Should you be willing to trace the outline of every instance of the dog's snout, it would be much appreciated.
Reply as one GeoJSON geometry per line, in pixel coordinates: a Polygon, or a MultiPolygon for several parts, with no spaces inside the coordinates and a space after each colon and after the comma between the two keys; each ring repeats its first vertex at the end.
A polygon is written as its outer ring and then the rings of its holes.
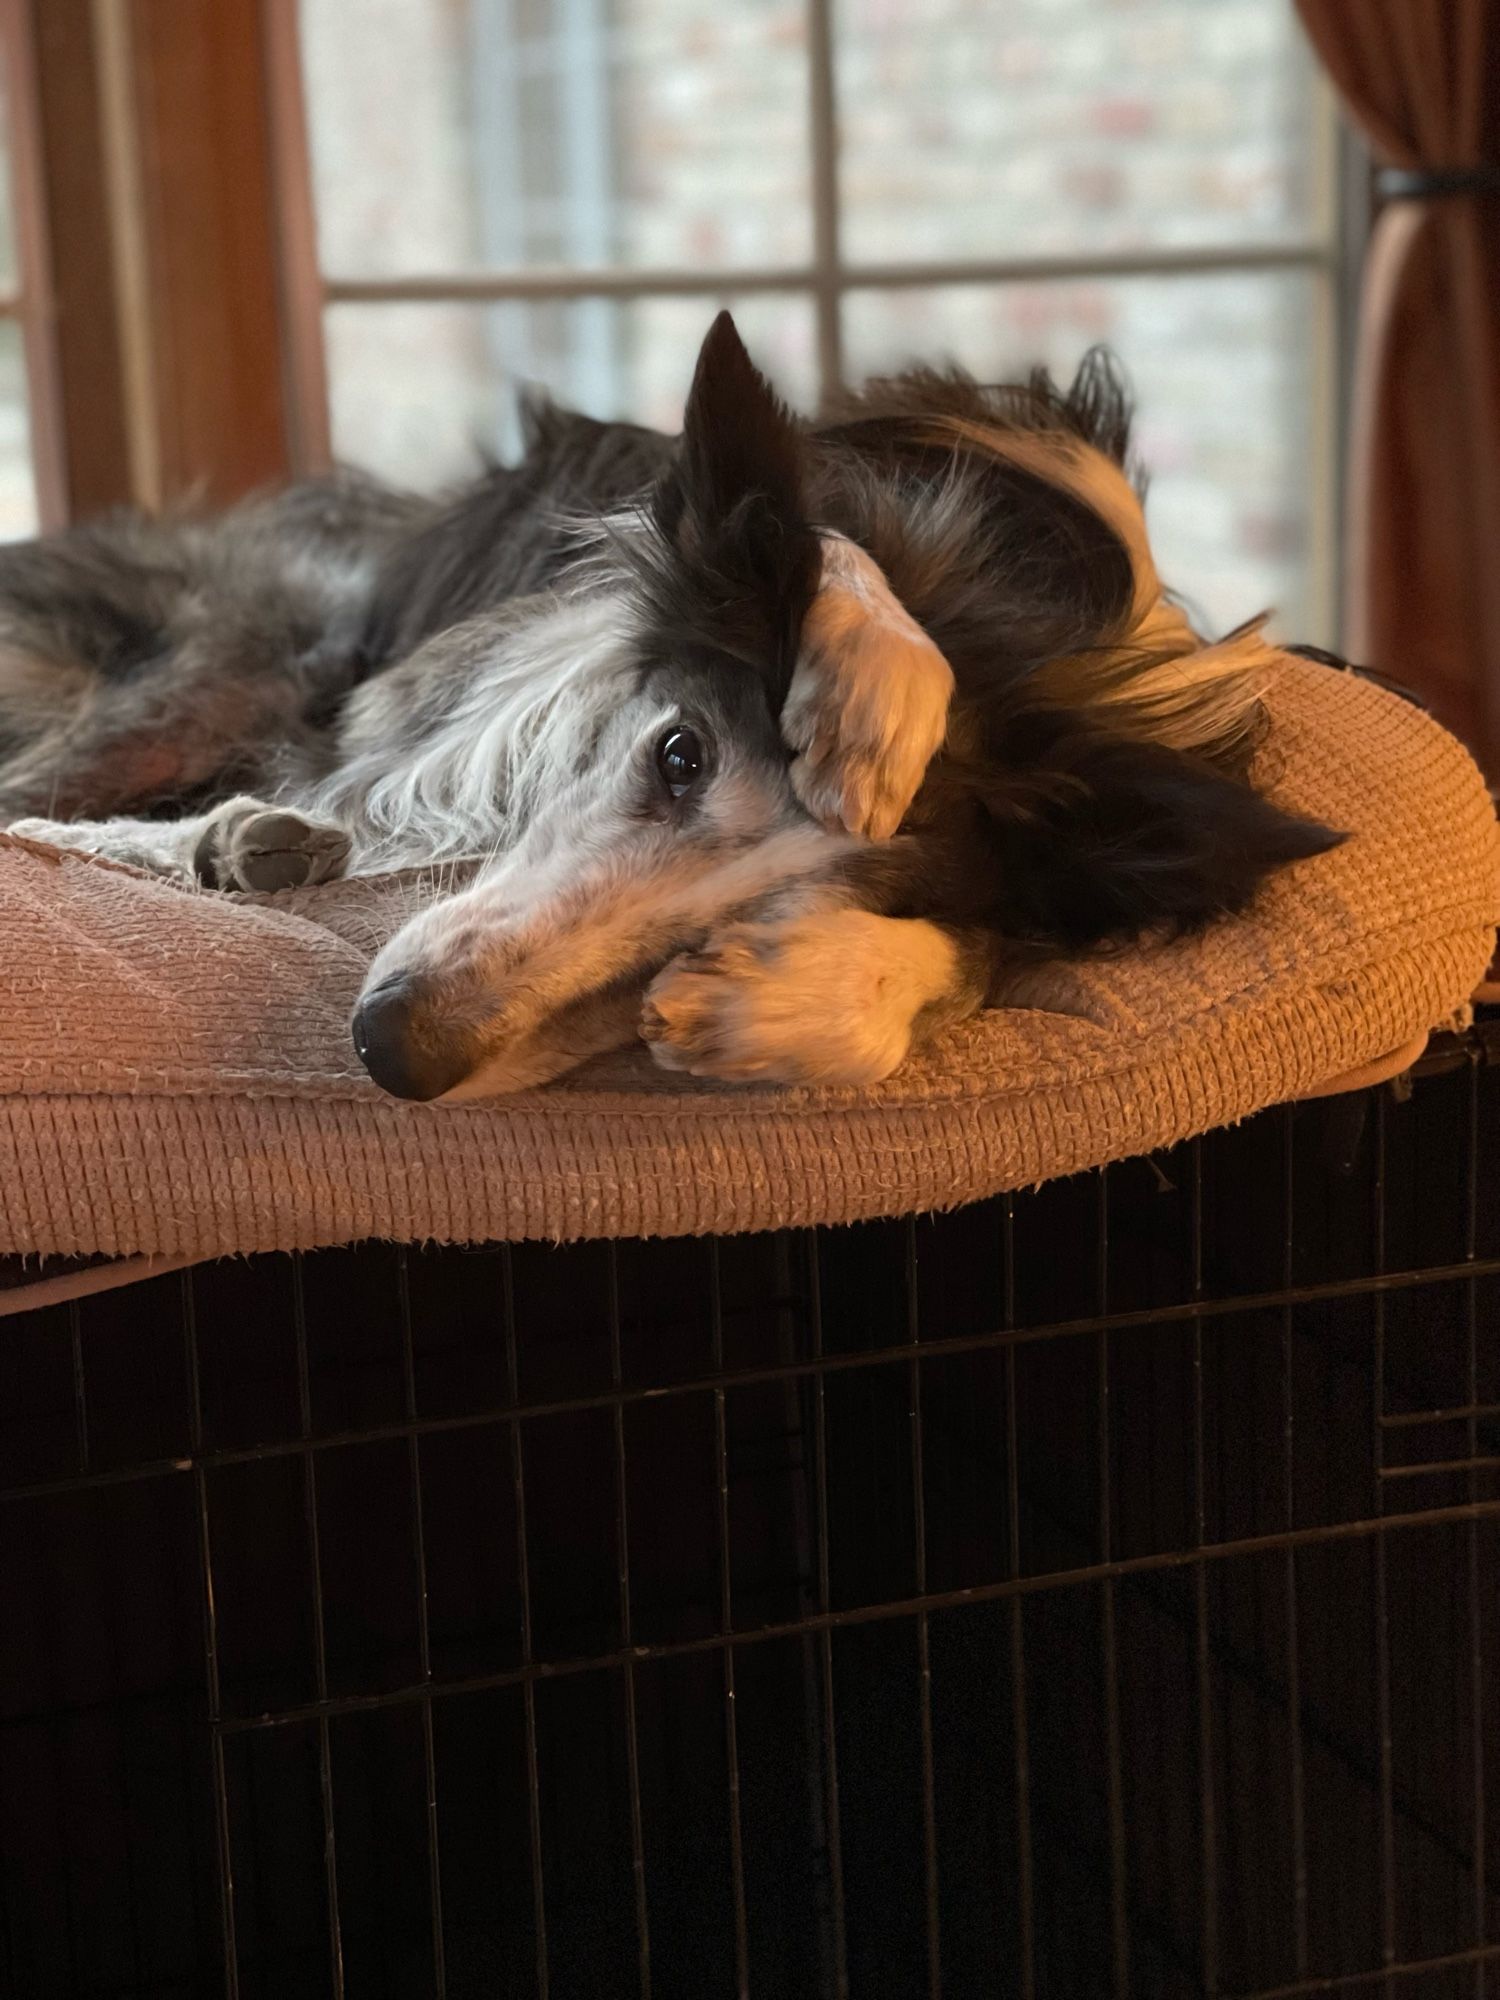
{"type": "Polygon", "coordinates": [[[408,974],[396,974],[363,994],[352,1017],[354,1047],[373,1081],[390,1094],[405,1099],[424,1101],[439,1097],[459,1083],[472,1068],[472,1055],[462,1034],[444,1035],[432,1020],[426,983],[408,974]]]}

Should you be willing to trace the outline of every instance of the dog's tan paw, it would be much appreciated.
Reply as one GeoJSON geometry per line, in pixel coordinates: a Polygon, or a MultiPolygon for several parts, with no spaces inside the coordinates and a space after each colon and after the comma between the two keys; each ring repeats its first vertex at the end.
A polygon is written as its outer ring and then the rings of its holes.
{"type": "Polygon", "coordinates": [[[214,888],[265,893],[314,885],[334,878],[342,872],[352,846],[349,837],[341,828],[309,819],[296,812],[261,805],[255,801],[232,801],[215,815],[200,840],[193,862],[199,879],[214,888]]]}
{"type": "Polygon", "coordinates": [[[825,536],[821,585],[803,625],[803,649],[782,714],[782,737],[793,754],[790,777],[801,803],[819,822],[879,841],[895,834],[945,736],[954,683],[948,660],[893,595],[879,566],[857,546],[840,536],[825,536]]]}
{"type": "Polygon", "coordinates": [[[907,1056],[918,1013],[944,996],[954,977],[957,956],[950,941],[933,926],[847,910],[764,925],[734,925],[700,951],[679,956],[659,974],[645,996],[640,1031],[659,1067],[734,1082],[865,1085],[886,1079],[907,1056]]]}

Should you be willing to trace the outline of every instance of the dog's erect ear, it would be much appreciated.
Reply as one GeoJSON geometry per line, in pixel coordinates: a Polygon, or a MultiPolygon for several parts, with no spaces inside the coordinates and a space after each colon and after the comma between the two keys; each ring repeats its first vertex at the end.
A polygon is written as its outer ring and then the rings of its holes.
{"type": "Polygon", "coordinates": [[[798,422],[751,360],[728,312],[720,312],[703,343],[685,410],[683,432],[676,460],[654,495],[654,524],[673,555],[670,588],[659,607],[678,628],[689,627],[770,671],[778,706],[790,674],[801,624],[818,582],[819,541],[802,514],[802,433],[798,422]]]}
{"type": "Polygon", "coordinates": [[[684,413],[680,468],[684,501],[691,516],[710,534],[750,502],[783,521],[800,519],[802,440],[796,420],[752,361],[728,310],[719,312],[702,344],[684,413]]]}

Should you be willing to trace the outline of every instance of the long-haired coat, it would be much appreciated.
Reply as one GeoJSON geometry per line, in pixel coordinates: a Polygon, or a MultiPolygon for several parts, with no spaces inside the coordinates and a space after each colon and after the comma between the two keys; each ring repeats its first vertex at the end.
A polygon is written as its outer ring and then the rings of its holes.
{"type": "Polygon", "coordinates": [[[531,1085],[641,1033],[663,1066],[726,1079],[860,1083],[885,1077],[924,1035],[983,1005],[1007,962],[1189,932],[1244,908],[1269,870],[1327,848],[1337,835],[1271,805],[1248,781],[1269,654],[1253,628],[1205,647],[1161,589],[1127,467],[1127,408],[1112,370],[1094,359],[1064,395],[1041,374],[1013,389],[922,371],[871,384],[811,425],[787,412],[721,314],[702,347],[679,439],[541,408],[524,457],[448,500],[418,500],[351,477],[309,483],[210,520],[114,518],[0,552],[0,824],[213,888],[266,890],[354,873],[476,862],[464,885],[411,920],[375,958],[353,1023],[356,1047],[375,1081],[402,1097],[475,1096],[531,1085]]]}

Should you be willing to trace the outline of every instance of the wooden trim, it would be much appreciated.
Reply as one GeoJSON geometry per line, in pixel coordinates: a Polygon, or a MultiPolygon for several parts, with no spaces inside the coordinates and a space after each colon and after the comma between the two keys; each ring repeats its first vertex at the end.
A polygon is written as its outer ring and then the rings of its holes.
{"type": "Polygon", "coordinates": [[[294,469],[292,393],[284,360],[269,61],[262,0],[0,0],[27,8],[35,40],[48,244],[56,280],[58,357],[67,497],[75,516],[126,499],[153,506],[193,494],[218,502],[283,478],[294,469]]]}
{"type": "Polygon", "coordinates": [[[63,453],[55,303],[46,226],[32,22],[23,0],[4,0],[0,8],[0,33],[3,43],[12,197],[19,289],[16,305],[25,354],[31,454],[39,520],[45,529],[61,525],[66,513],[66,476],[63,453]]]}
{"type": "Polygon", "coordinates": [[[107,0],[128,10],[150,301],[161,492],[166,500],[194,491],[221,501],[288,475],[291,465],[279,319],[279,278],[274,230],[268,80],[260,0],[107,0]]]}
{"type": "Polygon", "coordinates": [[[95,0],[29,0],[47,249],[54,293],[55,397],[67,516],[75,519],[139,497],[124,398],[124,359],[117,291],[114,215],[110,198],[95,0]]]}
{"type": "Polygon", "coordinates": [[[164,498],[160,420],[155,353],[156,321],[136,93],[136,75],[129,0],[93,0],[93,18],[99,85],[100,155],[110,240],[119,361],[117,392],[126,442],[129,494],[142,505],[159,508],[164,498]]]}
{"type": "Polygon", "coordinates": [[[275,224],[277,235],[281,319],[291,455],[295,469],[302,474],[325,470],[331,462],[330,422],[323,319],[325,298],[318,257],[314,192],[296,0],[263,0],[275,224]]]}
{"type": "Polygon", "coordinates": [[[62,413],[62,308],[54,274],[46,195],[49,167],[43,152],[46,133],[36,46],[38,23],[28,0],[5,0],[0,9],[0,37],[4,43],[4,64],[19,290],[14,305],[24,341],[36,507],[43,528],[59,528],[68,517],[72,480],[62,413]]]}

